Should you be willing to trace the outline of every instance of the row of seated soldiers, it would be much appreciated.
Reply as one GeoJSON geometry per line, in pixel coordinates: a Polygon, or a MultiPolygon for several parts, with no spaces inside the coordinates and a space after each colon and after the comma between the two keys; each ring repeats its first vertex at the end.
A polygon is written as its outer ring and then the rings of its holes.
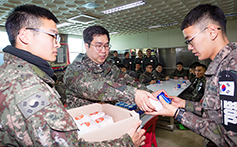
{"type": "Polygon", "coordinates": [[[181,62],[177,62],[176,67],[177,68],[168,75],[163,74],[162,72],[163,68],[162,64],[158,63],[154,71],[152,65],[153,64],[147,63],[145,66],[145,71],[141,68],[141,64],[136,62],[136,66],[135,71],[134,71],[127,69],[125,65],[121,64],[118,65],[121,71],[128,74],[147,86],[147,85],[154,84],[158,82],[158,80],[163,81],[169,80],[170,78],[175,79],[180,79],[190,80],[191,84],[191,85],[182,92],[179,97],[180,97],[187,100],[194,101],[200,101],[202,97],[204,94],[205,85],[206,81],[205,76],[205,72],[208,68],[203,64],[198,63],[200,62],[195,62],[190,66],[189,71],[184,69],[183,68],[183,63],[181,62]]]}

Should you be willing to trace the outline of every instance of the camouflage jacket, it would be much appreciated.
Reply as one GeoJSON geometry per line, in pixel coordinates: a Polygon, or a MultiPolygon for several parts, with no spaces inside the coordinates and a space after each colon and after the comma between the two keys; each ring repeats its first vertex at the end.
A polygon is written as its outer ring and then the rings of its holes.
{"type": "Polygon", "coordinates": [[[134,146],[131,139],[127,133],[119,139],[101,142],[86,142],[82,139],[78,139],[77,127],[75,123],[60,101],[58,93],[55,89],[50,87],[47,83],[53,84],[54,82],[46,73],[34,65],[6,52],[4,56],[5,62],[0,67],[0,123],[1,121],[0,130],[0,146],[41,146],[71,146],[69,147],[78,146],[134,146]]]}
{"type": "Polygon", "coordinates": [[[166,81],[166,78],[165,80],[166,76],[162,73],[157,72],[159,71],[153,70],[152,74],[152,78],[157,81],[157,80],[166,81]]]}
{"type": "Polygon", "coordinates": [[[179,71],[176,69],[168,75],[170,76],[168,77],[172,78],[176,77],[180,78],[180,77],[184,78],[184,76],[190,77],[189,76],[189,72],[187,70],[183,69],[180,71],[179,71]]]}
{"type": "Polygon", "coordinates": [[[221,71],[226,70],[237,70],[237,50],[233,43],[229,43],[224,47],[220,50],[214,59],[209,65],[208,69],[205,73],[206,79],[206,85],[202,103],[196,102],[186,101],[186,111],[183,115],[183,119],[182,117],[181,123],[188,127],[197,133],[213,141],[216,145],[221,146],[233,146],[231,147],[237,146],[237,133],[232,131],[228,131],[223,127],[222,122],[220,99],[219,95],[220,91],[219,86],[219,78],[218,76],[221,71]],[[201,114],[201,111],[203,111],[202,117],[198,117],[198,116],[193,114],[192,112],[199,114],[201,114]]]}
{"type": "Polygon", "coordinates": [[[186,100],[194,101],[199,102],[202,98],[203,97],[206,83],[206,79],[205,76],[201,78],[196,78],[192,84],[183,92],[178,96],[186,100]]]}
{"type": "Polygon", "coordinates": [[[79,54],[73,62],[74,63],[70,64],[65,72],[64,81],[67,87],[67,107],[72,108],[97,102],[116,102],[121,101],[125,102],[129,104],[134,103],[135,95],[137,88],[149,91],[144,85],[137,82],[132,77],[127,74],[123,73],[118,67],[111,63],[106,61],[102,65],[98,65],[85,55],[79,54]]]}
{"type": "Polygon", "coordinates": [[[139,80],[139,82],[144,83],[142,84],[149,85],[151,81],[152,80],[153,80],[152,74],[145,71],[144,73],[140,75],[139,80]]]}

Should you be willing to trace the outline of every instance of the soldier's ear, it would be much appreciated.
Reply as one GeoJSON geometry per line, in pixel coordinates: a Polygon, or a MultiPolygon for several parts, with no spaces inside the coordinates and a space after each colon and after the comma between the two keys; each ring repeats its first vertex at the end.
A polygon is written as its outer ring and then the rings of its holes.
{"type": "Polygon", "coordinates": [[[23,28],[19,30],[17,38],[19,38],[16,40],[24,44],[28,44],[29,40],[29,35],[28,31],[24,28],[23,28]]]}
{"type": "Polygon", "coordinates": [[[218,34],[218,28],[216,26],[212,25],[208,27],[209,35],[211,39],[211,40],[215,40],[217,38],[218,34]]]}
{"type": "Polygon", "coordinates": [[[86,51],[89,47],[89,44],[88,43],[84,43],[84,44],[86,51]]]}

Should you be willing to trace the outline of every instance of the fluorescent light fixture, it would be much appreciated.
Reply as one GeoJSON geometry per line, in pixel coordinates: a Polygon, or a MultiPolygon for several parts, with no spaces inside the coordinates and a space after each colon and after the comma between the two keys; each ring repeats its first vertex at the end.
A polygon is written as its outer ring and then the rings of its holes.
{"type": "Polygon", "coordinates": [[[115,12],[116,12],[128,9],[140,6],[145,4],[147,3],[142,0],[128,4],[113,8],[107,10],[101,11],[101,13],[108,14],[115,12]]]}
{"type": "Polygon", "coordinates": [[[87,3],[83,5],[82,6],[89,9],[92,9],[99,6],[99,5],[92,2],[88,2],[90,3],[87,3]]]}
{"type": "Polygon", "coordinates": [[[65,22],[65,23],[58,24],[57,27],[58,28],[59,28],[71,25],[72,23],[65,22]]]}
{"type": "Polygon", "coordinates": [[[109,35],[120,33],[118,32],[112,32],[108,34],[111,34],[109,35]]]}
{"type": "Polygon", "coordinates": [[[162,27],[171,26],[179,24],[178,22],[175,23],[165,24],[154,26],[147,27],[149,28],[149,29],[162,27]]]}

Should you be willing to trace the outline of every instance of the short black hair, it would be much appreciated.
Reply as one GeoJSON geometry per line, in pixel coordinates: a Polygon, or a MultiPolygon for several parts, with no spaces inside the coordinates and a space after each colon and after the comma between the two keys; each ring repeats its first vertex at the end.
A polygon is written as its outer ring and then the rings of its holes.
{"type": "Polygon", "coordinates": [[[93,26],[91,26],[87,28],[83,31],[83,39],[85,44],[86,42],[89,46],[90,48],[90,44],[93,40],[93,37],[102,35],[106,35],[108,39],[109,43],[110,41],[109,33],[104,27],[95,25],[93,26]]]}
{"type": "Polygon", "coordinates": [[[118,52],[116,51],[116,50],[112,52],[114,53],[118,52]]]}
{"type": "Polygon", "coordinates": [[[195,67],[200,66],[206,70],[207,70],[207,69],[206,65],[202,64],[200,64],[195,67]]]}
{"type": "Polygon", "coordinates": [[[152,66],[152,64],[151,63],[147,63],[145,66],[145,68],[150,65],[152,66]]]}
{"type": "Polygon", "coordinates": [[[152,49],[147,49],[146,52],[147,52],[152,49]]]}
{"type": "Polygon", "coordinates": [[[11,45],[14,46],[16,45],[16,38],[21,28],[39,28],[42,24],[40,18],[45,18],[49,20],[53,20],[56,23],[58,23],[58,19],[55,17],[53,13],[46,9],[35,5],[22,5],[13,9],[10,13],[5,24],[5,26],[11,45]]]}
{"type": "Polygon", "coordinates": [[[124,57],[125,56],[130,53],[127,51],[124,53],[124,57]]]}
{"type": "Polygon", "coordinates": [[[134,64],[137,64],[141,65],[141,64],[139,61],[134,64]]]}
{"type": "Polygon", "coordinates": [[[142,50],[137,51],[140,52],[143,54],[142,50]]]}
{"type": "Polygon", "coordinates": [[[178,62],[177,61],[176,66],[178,65],[182,65],[183,67],[183,63],[182,62],[178,62]]]}
{"type": "Polygon", "coordinates": [[[195,62],[191,64],[190,67],[191,69],[195,69],[198,64],[199,66],[200,62],[195,62]]]}
{"type": "Polygon", "coordinates": [[[181,25],[181,29],[182,31],[186,28],[195,24],[200,24],[201,29],[203,29],[206,27],[207,23],[205,23],[205,20],[211,20],[220,25],[220,27],[223,33],[226,34],[226,18],[223,11],[218,7],[214,5],[207,4],[203,4],[196,7],[189,12],[184,19],[181,25]]]}
{"type": "Polygon", "coordinates": [[[124,68],[125,68],[127,67],[123,64],[119,64],[118,67],[119,69],[124,68]]]}
{"type": "Polygon", "coordinates": [[[158,66],[162,66],[163,68],[163,65],[161,63],[157,63],[156,69],[158,66]]]}

